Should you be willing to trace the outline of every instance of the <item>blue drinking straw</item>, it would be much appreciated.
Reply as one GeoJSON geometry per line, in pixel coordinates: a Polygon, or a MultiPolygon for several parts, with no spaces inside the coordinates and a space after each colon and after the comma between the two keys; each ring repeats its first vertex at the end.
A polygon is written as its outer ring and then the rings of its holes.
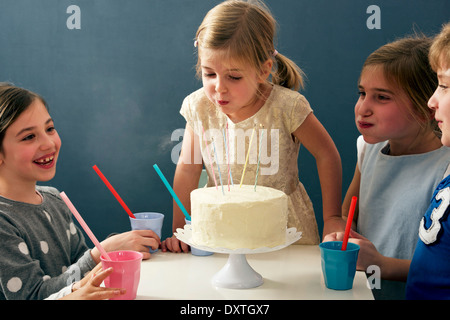
{"type": "Polygon", "coordinates": [[[156,171],[168,190],[171,194],[174,199],[184,214],[187,220],[191,221],[191,217],[190,216],[177,196],[165,177],[157,165],[158,164],[154,164],[153,166],[156,171]]]}

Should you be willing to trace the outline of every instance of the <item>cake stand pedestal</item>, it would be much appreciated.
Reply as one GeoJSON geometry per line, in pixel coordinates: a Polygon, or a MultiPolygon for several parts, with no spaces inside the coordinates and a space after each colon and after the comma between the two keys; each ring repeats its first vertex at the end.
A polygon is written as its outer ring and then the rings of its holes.
{"type": "Polygon", "coordinates": [[[241,248],[243,249],[214,248],[198,245],[192,242],[192,232],[191,225],[185,225],[184,229],[178,228],[176,233],[174,233],[179,240],[201,250],[210,251],[220,253],[229,254],[227,262],[223,268],[213,276],[211,281],[214,286],[223,288],[238,289],[243,289],[254,288],[262,285],[264,281],[262,276],[249,265],[246,258],[246,254],[252,254],[263,253],[280,250],[288,246],[301,238],[301,232],[297,232],[295,228],[290,228],[286,230],[286,241],[284,244],[274,247],[264,247],[253,249],[241,248]]]}
{"type": "Polygon", "coordinates": [[[211,282],[214,286],[218,287],[236,289],[244,289],[257,287],[263,284],[264,281],[262,276],[251,267],[248,263],[245,254],[229,254],[227,262],[223,268],[213,276],[211,282]]]}

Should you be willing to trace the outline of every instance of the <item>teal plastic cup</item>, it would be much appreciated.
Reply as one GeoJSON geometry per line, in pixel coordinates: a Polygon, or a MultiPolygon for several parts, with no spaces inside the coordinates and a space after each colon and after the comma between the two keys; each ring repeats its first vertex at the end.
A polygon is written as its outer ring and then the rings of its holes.
{"type": "MultiPolygon", "coordinates": [[[[130,217],[131,230],[152,230],[157,234],[160,239],[161,237],[161,233],[163,224],[164,216],[162,213],[152,212],[143,212],[139,213],[134,213],[135,219],[130,217]]],[[[154,253],[158,251],[158,249],[153,250],[150,246],[149,251],[150,253],[154,253]]]]}
{"type": "MultiPolygon", "coordinates": [[[[213,252],[202,250],[196,248],[192,246],[190,246],[192,255],[199,256],[208,256],[213,254],[213,252]]],[[[191,220],[189,220],[185,219],[186,224],[191,224],[191,220]]]]}
{"type": "Polygon", "coordinates": [[[354,278],[356,271],[356,265],[360,248],[359,245],[349,242],[347,244],[347,249],[344,251],[341,250],[342,245],[342,241],[332,241],[320,243],[321,263],[325,284],[327,288],[337,290],[347,290],[352,289],[354,278]]]}

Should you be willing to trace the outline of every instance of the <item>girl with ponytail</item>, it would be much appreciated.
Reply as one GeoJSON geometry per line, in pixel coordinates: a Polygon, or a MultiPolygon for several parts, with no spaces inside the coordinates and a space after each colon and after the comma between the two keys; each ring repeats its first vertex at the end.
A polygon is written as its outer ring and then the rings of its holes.
{"type": "MultiPolygon", "coordinates": [[[[261,2],[225,1],[208,12],[197,31],[194,43],[198,53],[197,72],[203,83],[203,87],[185,98],[180,112],[187,121],[182,147],[174,178],[174,190],[189,212],[190,206],[190,192],[197,187],[200,175],[204,165],[208,175],[207,187],[213,186],[221,180],[224,185],[230,184],[237,188],[242,184],[267,186],[283,191],[288,197],[288,227],[296,227],[302,234],[301,244],[319,244],[319,234],[313,207],[305,188],[299,180],[298,155],[301,143],[315,157],[323,195],[323,215],[326,228],[335,222],[341,223],[341,188],[342,172],[340,156],[329,134],[314,115],[308,101],[298,91],[303,85],[303,75],[301,69],[291,60],[276,50],[274,43],[276,32],[276,22],[265,5],[261,2]]],[[[172,236],[164,241],[163,248],[174,252],[187,251],[189,247],[172,236]]],[[[173,231],[184,226],[184,215],[175,204],[173,219],[173,231]]]]}

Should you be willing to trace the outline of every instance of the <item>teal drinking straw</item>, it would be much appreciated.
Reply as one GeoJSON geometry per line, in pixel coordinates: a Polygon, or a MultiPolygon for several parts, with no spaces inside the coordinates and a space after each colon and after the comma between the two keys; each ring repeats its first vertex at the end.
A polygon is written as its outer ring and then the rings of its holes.
{"type": "Polygon", "coordinates": [[[158,164],[154,164],[153,166],[156,171],[168,190],[171,194],[174,199],[184,214],[187,220],[191,221],[191,217],[190,216],[177,196],[165,177],[157,165],[158,164]]]}

